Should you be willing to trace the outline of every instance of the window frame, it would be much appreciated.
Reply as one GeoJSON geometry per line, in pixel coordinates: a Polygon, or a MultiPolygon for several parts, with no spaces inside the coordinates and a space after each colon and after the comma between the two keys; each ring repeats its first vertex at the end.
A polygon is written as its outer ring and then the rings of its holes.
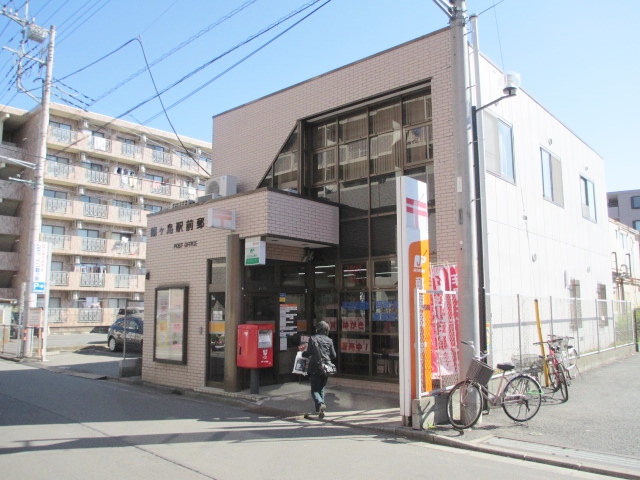
{"type": "Polygon", "coordinates": [[[153,342],[153,361],[158,363],[179,364],[183,365],[187,363],[187,345],[188,313],[188,297],[189,287],[181,285],[158,288],[155,291],[153,342]],[[177,333],[176,337],[167,338],[167,332],[177,333]],[[167,320],[159,320],[162,316],[167,316],[167,320]]]}
{"type": "Polygon", "coordinates": [[[564,200],[562,178],[562,165],[560,159],[547,150],[541,147],[541,164],[542,178],[543,198],[561,206],[564,206],[564,200]]]}
{"type": "Polygon", "coordinates": [[[594,182],[585,177],[580,174],[580,191],[581,199],[582,217],[593,222],[597,222],[597,212],[595,202],[595,186],[594,182]]]}
{"type": "Polygon", "coordinates": [[[640,196],[631,196],[630,199],[631,209],[640,209],[640,196]]]}
{"type": "Polygon", "coordinates": [[[496,116],[486,111],[483,111],[483,126],[484,130],[483,134],[484,138],[483,144],[485,163],[485,169],[490,173],[500,178],[513,184],[517,183],[516,182],[514,142],[513,126],[496,116]],[[508,139],[508,145],[505,145],[505,139],[508,139]],[[505,158],[505,153],[510,158],[505,158]],[[508,132],[508,138],[504,135],[508,132]]]}

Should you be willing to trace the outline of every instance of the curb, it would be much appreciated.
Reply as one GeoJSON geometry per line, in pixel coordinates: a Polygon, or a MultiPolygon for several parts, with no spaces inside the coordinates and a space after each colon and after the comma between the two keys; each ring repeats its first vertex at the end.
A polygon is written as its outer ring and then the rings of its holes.
{"type": "MultiPolygon", "coordinates": [[[[554,456],[542,455],[488,446],[472,442],[465,442],[437,435],[425,430],[416,430],[411,427],[353,423],[347,420],[326,418],[319,423],[327,423],[417,441],[493,455],[569,469],[584,472],[633,480],[640,480],[640,473],[623,469],[617,469],[596,464],[566,460],[554,456]]],[[[280,409],[262,404],[269,396],[236,392],[213,391],[209,389],[184,390],[166,387],[141,381],[139,377],[125,377],[121,378],[78,372],[71,369],[44,365],[38,359],[22,358],[0,354],[0,359],[21,363],[25,363],[53,372],[93,380],[103,380],[114,381],[151,389],[161,392],[178,394],[210,401],[212,400],[241,407],[251,412],[289,421],[303,421],[305,414],[284,409],[280,409]]],[[[69,347],[58,351],[75,351],[83,348],[69,347]]]]}

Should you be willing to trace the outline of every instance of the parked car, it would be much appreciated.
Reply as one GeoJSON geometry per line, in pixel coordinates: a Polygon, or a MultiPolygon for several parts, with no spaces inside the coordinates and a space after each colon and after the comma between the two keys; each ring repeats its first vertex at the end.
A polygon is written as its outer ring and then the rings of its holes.
{"type": "Polygon", "coordinates": [[[139,316],[123,316],[116,319],[116,320],[109,328],[107,334],[107,345],[110,351],[114,352],[123,349],[124,337],[123,333],[126,318],[127,326],[126,343],[127,349],[132,348],[141,350],[143,342],[143,319],[139,316]]]}

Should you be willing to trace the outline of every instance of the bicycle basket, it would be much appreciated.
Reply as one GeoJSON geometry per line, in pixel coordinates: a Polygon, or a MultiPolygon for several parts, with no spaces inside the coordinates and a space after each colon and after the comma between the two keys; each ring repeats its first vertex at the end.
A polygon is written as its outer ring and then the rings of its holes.
{"type": "Polygon", "coordinates": [[[467,371],[467,378],[471,379],[481,385],[486,387],[494,372],[493,368],[480,361],[473,359],[471,362],[467,371]]]}
{"type": "Polygon", "coordinates": [[[512,357],[512,362],[518,370],[523,370],[540,371],[543,366],[543,356],[536,354],[520,354],[512,357]]]}

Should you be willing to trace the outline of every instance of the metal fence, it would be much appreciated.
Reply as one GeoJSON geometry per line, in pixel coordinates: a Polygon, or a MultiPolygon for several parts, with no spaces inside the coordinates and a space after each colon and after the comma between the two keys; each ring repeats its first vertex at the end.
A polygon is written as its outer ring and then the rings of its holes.
{"type": "MultiPolygon", "coordinates": [[[[550,335],[572,337],[572,343],[581,357],[634,344],[634,325],[633,310],[630,302],[611,300],[584,300],[572,298],[552,298],[537,299],[520,295],[508,295],[492,294],[487,296],[487,349],[490,355],[487,361],[491,365],[503,362],[511,362],[527,356],[540,353],[540,348],[532,343],[540,341],[536,316],[536,302],[544,341],[550,335]]],[[[428,315],[418,315],[418,368],[419,374],[418,383],[421,395],[427,395],[454,385],[459,377],[458,303],[456,292],[421,292],[427,297],[420,301],[419,310],[428,311],[428,315]],[[430,374],[431,382],[425,377],[430,374]]]]}

